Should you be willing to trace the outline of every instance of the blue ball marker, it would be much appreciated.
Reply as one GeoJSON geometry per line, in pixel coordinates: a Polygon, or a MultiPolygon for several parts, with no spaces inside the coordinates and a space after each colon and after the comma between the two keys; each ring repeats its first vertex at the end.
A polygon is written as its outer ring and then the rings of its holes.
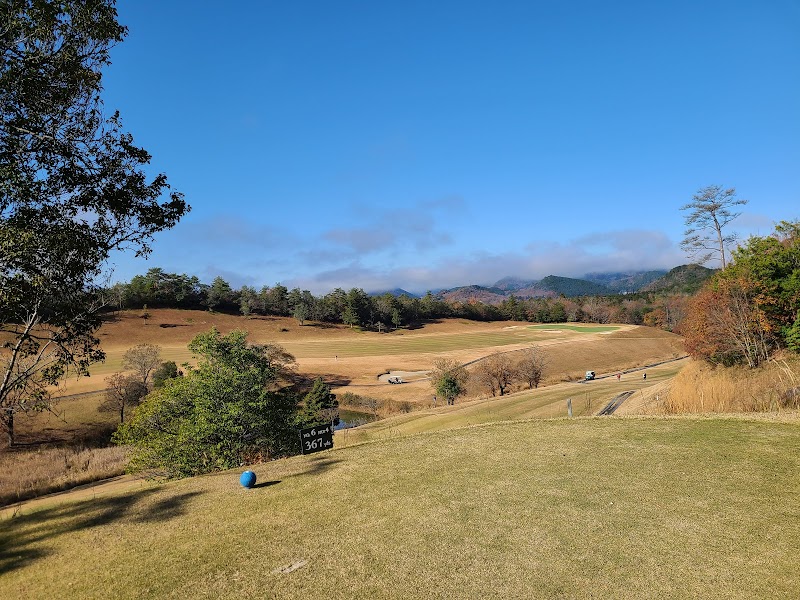
{"type": "Polygon", "coordinates": [[[240,477],[240,483],[243,487],[247,488],[251,488],[255,485],[256,481],[256,474],[249,470],[242,473],[240,477]]]}

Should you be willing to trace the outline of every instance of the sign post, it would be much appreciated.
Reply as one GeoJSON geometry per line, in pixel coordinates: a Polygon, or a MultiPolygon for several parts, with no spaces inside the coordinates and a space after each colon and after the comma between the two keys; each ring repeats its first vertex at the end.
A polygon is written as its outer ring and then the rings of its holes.
{"type": "Polygon", "coordinates": [[[320,425],[303,429],[300,430],[301,450],[301,454],[309,454],[333,448],[333,429],[330,423],[326,425],[320,425]]]}

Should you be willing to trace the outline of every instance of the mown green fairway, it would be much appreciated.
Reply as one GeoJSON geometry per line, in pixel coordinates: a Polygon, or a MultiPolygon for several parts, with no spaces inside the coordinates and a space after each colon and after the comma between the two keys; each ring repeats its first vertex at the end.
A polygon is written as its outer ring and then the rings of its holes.
{"type": "Polygon", "coordinates": [[[574,331],[580,333],[598,333],[615,331],[619,329],[619,327],[613,326],[584,326],[560,323],[561,324],[545,324],[528,326],[528,329],[541,330],[565,330],[574,331]]]}
{"type": "Polygon", "coordinates": [[[481,348],[490,348],[552,339],[556,334],[540,331],[530,331],[526,328],[510,328],[505,330],[409,336],[399,332],[378,336],[367,334],[361,339],[356,338],[331,340],[291,341],[283,342],[284,347],[298,358],[318,358],[336,355],[341,357],[394,355],[445,352],[481,348]]]}
{"type": "Polygon", "coordinates": [[[800,588],[797,554],[800,543],[800,428],[799,424],[739,419],[611,419],[589,418],[503,423],[393,439],[255,466],[261,486],[247,491],[238,485],[238,472],[229,472],[43,510],[0,522],[0,598],[199,598],[644,598],[791,598],[800,588]]]}

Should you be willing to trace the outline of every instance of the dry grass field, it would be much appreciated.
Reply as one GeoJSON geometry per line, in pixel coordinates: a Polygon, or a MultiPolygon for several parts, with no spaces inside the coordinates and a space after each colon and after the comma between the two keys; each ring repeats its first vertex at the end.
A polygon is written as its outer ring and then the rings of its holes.
{"type": "Polygon", "coordinates": [[[73,488],[78,485],[123,474],[127,463],[127,451],[117,447],[108,447],[108,441],[118,422],[118,415],[111,413],[101,413],[96,409],[102,400],[102,393],[90,393],[57,401],[53,411],[16,419],[16,443],[13,448],[0,451],[0,505],[45,494],[73,488]]]}
{"type": "Polygon", "coordinates": [[[589,382],[573,382],[559,383],[533,390],[524,390],[501,397],[485,397],[457,402],[451,406],[441,406],[388,417],[351,430],[341,430],[336,433],[335,443],[340,447],[370,441],[384,440],[426,432],[439,431],[496,422],[537,418],[567,417],[567,399],[571,400],[574,417],[595,415],[621,392],[634,391],[633,395],[623,403],[617,414],[636,414],[631,408],[659,396],[659,392],[690,361],[683,359],[647,369],[647,379],[643,379],[640,371],[627,373],[618,381],[615,376],[589,382]]]}
{"type": "Polygon", "coordinates": [[[378,376],[390,370],[423,371],[430,368],[434,359],[443,356],[457,359],[464,363],[478,359],[494,352],[521,349],[534,344],[546,348],[550,362],[546,376],[546,383],[580,378],[588,368],[599,372],[627,369],[679,356],[683,352],[679,336],[658,330],[625,325],[608,327],[543,327],[521,322],[503,322],[483,323],[456,319],[433,322],[415,329],[401,329],[387,333],[368,332],[346,326],[309,323],[301,327],[295,319],[279,317],[248,318],[209,312],[165,309],[150,311],[151,319],[140,319],[140,311],[121,311],[105,323],[100,332],[102,346],[107,354],[107,362],[93,367],[91,377],[67,382],[64,395],[103,389],[105,377],[121,369],[122,356],[127,349],[142,342],[161,346],[164,360],[174,360],[179,364],[192,360],[186,345],[194,336],[215,326],[223,333],[236,329],[245,329],[252,343],[279,343],[296,357],[299,372],[339,383],[339,390],[409,401],[425,403],[430,395],[427,383],[396,386],[378,382],[378,376]]]}

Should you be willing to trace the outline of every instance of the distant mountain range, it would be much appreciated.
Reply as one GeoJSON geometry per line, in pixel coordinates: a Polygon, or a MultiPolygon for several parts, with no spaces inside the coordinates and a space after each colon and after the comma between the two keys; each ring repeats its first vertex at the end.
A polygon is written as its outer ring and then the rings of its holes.
{"type": "Polygon", "coordinates": [[[409,292],[401,288],[393,288],[395,289],[380,291],[370,292],[368,296],[382,296],[388,294],[393,295],[391,296],[399,297],[404,295],[412,298],[416,298],[420,297],[419,295],[409,292]]]}
{"type": "MultiPolygon", "coordinates": [[[[436,291],[436,296],[446,301],[455,302],[477,301],[487,304],[498,304],[512,295],[519,298],[556,297],[564,296],[569,297],[624,294],[639,292],[676,293],[695,293],[705,280],[713,274],[714,270],[697,265],[683,265],[669,271],[661,270],[604,273],[590,273],[581,278],[572,278],[550,275],[540,280],[529,280],[511,276],[505,277],[490,286],[470,285],[436,291]]],[[[397,296],[421,297],[400,288],[374,293],[370,295],[382,295],[387,293],[397,296]]]]}

